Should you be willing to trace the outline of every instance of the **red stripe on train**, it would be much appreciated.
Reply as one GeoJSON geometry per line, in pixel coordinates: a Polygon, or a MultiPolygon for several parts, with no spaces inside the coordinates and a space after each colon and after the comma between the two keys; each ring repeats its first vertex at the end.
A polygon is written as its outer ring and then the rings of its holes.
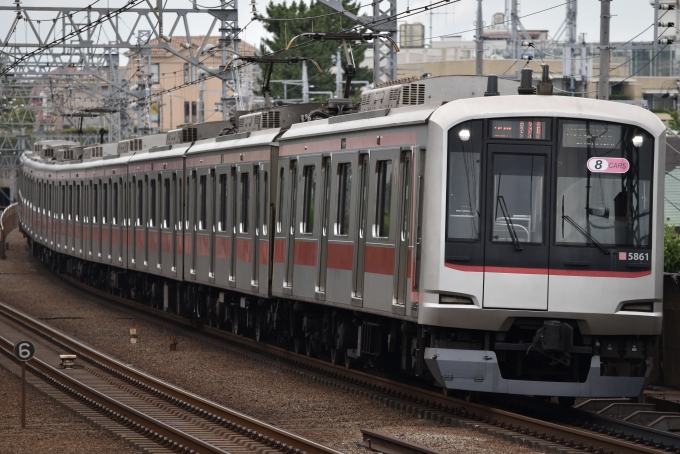
{"type": "Polygon", "coordinates": [[[393,275],[394,273],[394,269],[395,251],[394,247],[384,247],[370,246],[366,245],[365,252],[365,272],[374,274],[393,275]]]}
{"type": "Polygon", "coordinates": [[[459,271],[472,272],[487,272],[517,274],[537,274],[557,276],[604,277],[627,278],[636,278],[651,275],[651,270],[630,272],[624,271],[608,271],[586,270],[559,270],[555,269],[527,268],[497,267],[472,266],[464,265],[456,265],[445,262],[445,267],[459,271]]]}
{"type": "Polygon", "coordinates": [[[317,256],[317,241],[295,241],[294,250],[294,265],[311,266],[316,266],[317,256]]]}
{"type": "Polygon", "coordinates": [[[351,271],[353,267],[354,249],[352,243],[332,243],[328,242],[327,264],[327,268],[351,271]]]}

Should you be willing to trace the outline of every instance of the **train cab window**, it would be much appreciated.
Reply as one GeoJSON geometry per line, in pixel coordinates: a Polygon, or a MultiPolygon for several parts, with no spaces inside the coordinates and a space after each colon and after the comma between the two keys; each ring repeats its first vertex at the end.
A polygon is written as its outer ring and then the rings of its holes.
{"type": "Polygon", "coordinates": [[[389,237],[390,227],[391,189],[392,189],[392,160],[383,160],[377,162],[377,178],[376,213],[374,229],[374,237],[381,238],[385,238],[389,237]]]}
{"type": "Polygon", "coordinates": [[[267,228],[268,224],[268,218],[269,204],[267,203],[269,199],[268,197],[269,191],[268,172],[264,170],[263,177],[264,193],[263,195],[264,199],[264,203],[262,204],[263,208],[262,227],[262,235],[267,237],[268,232],[267,228]]]}
{"type": "Polygon", "coordinates": [[[285,174],[285,169],[282,167],[280,170],[279,181],[278,202],[278,206],[276,228],[277,233],[281,233],[282,231],[283,211],[285,174]]]}
{"type": "Polygon", "coordinates": [[[104,183],[102,189],[102,214],[101,216],[102,220],[102,224],[106,224],[108,221],[108,183],[104,183]]]}
{"type": "Polygon", "coordinates": [[[171,183],[170,178],[165,178],[164,180],[163,203],[164,207],[163,218],[163,223],[162,227],[168,229],[171,225],[171,183]]]}
{"type": "Polygon", "coordinates": [[[118,199],[119,195],[118,190],[119,190],[119,186],[117,182],[114,181],[112,191],[112,225],[117,225],[119,217],[118,209],[119,203],[118,199]]]}
{"type": "Polygon", "coordinates": [[[314,209],[315,197],[316,181],[315,166],[310,165],[308,166],[304,166],[303,171],[304,184],[303,191],[304,189],[303,200],[303,210],[301,224],[301,233],[306,234],[312,234],[314,227],[314,209]]]}
{"type": "Polygon", "coordinates": [[[448,174],[446,239],[450,241],[473,242],[480,242],[480,212],[481,156],[483,144],[483,123],[478,121],[464,123],[451,129],[448,135],[448,174]]]}
{"type": "Polygon", "coordinates": [[[143,194],[144,193],[143,188],[143,181],[138,179],[137,184],[137,215],[136,226],[143,226],[143,213],[144,215],[143,208],[143,203],[144,199],[143,194]]]}
{"type": "Polygon", "coordinates": [[[207,230],[207,175],[202,175],[204,176],[200,176],[200,184],[199,182],[200,190],[200,212],[199,227],[198,225],[199,230],[207,230]]]}
{"type": "Polygon", "coordinates": [[[149,198],[150,196],[149,204],[150,208],[149,219],[149,227],[156,227],[157,203],[157,188],[156,179],[150,179],[150,191],[149,198]]]}
{"type": "Polygon", "coordinates": [[[241,173],[241,207],[240,230],[241,233],[248,233],[249,229],[249,214],[250,194],[250,190],[249,173],[241,173]]]}
{"type": "Polygon", "coordinates": [[[555,239],[558,245],[587,246],[594,248],[597,244],[616,247],[647,247],[651,245],[652,200],[654,139],[649,133],[635,126],[592,121],[562,120],[558,124],[558,141],[555,221],[556,225],[555,239]]]}
{"type": "Polygon", "coordinates": [[[544,156],[497,153],[493,155],[494,188],[493,199],[493,224],[492,241],[497,242],[513,242],[512,230],[520,243],[532,243],[539,244],[543,242],[544,203],[543,198],[545,189],[544,178],[546,170],[546,160],[544,156]]]}
{"type": "Polygon", "coordinates": [[[350,197],[351,193],[351,188],[352,170],[351,163],[342,163],[338,165],[338,194],[337,213],[336,217],[337,221],[335,225],[335,235],[342,236],[348,235],[350,223],[351,201],[350,197]]]}
{"type": "Polygon", "coordinates": [[[228,178],[227,174],[220,174],[219,177],[219,185],[220,201],[219,199],[220,213],[219,212],[220,219],[218,225],[218,231],[223,232],[227,231],[227,205],[228,183],[228,178]]]}

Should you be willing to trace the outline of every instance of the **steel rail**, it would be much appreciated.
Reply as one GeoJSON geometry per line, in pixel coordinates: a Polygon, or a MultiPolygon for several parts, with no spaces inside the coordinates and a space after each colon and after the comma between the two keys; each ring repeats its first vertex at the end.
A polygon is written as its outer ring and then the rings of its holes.
{"type": "Polygon", "coordinates": [[[439,451],[433,450],[423,446],[412,443],[378,432],[366,429],[361,429],[363,441],[358,444],[372,451],[377,451],[386,454],[443,454],[439,451]]]}
{"type": "Polygon", "coordinates": [[[51,341],[60,345],[78,355],[79,359],[89,362],[109,372],[113,372],[123,376],[125,380],[139,383],[153,394],[164,394],[181,402],[183,407],[189,408],[193,412],[206,415],[212,415],[212,420],[220,418],[224,421],[229,421],[231,426],[237,426],[256,433],[271,440],[270,444],[284,452],[314,454],[342,454],[337,451],[308,439],[275,427],[236,411],[222,406],[187,391],[174,386],[133,368],[107,355],[92,348],[69,336],[3,303],[0,303],[0,315],[12,319],[51,341]]]}
{"type": "MultiPolygon", "coordinates": [[[[230,454],[225,451],[130,407],[106,395],[75,379],[52,366],[35,357],[27,362],[27,369],[42,378],[51,378],[53,382],[59,383],[66,387],[69,394],[87,405],[101,410],[107,414],[112,414],[118,420],[127,426],[138,424],[157,434],[156,438],[160,437],[160,440],[166,439],[165,443],[171,445],[175,443],[196,452],[205,453],[230,454]],[[106,408],[105,412],[101,407],[106,408]]],[[[5,355],[13,359],[11,351],[14,344],[0,335],[0,344],[5,355]]]]}
{"type": "Polygon", "coordinates": [[[646,440],[651,446],[585,429],[545,421],[516,413],[463,400],[363,372],[335,365],[325,361],[298,354],[291,351],[208,326],[197,322],[95,289],[68,276],[58,275],[61,279],[89,293],[110,301],[197,331],[212,337],[227,340],[240,346],[320,373],[397,397],[411,400],[418,403],[452,413],[453,415],[471,419],[574,448],[586,450],[590,449],[623,454],[667,452],[668,444],[661,445],[662,441],[655,440],[652,433],[646,440]]]}

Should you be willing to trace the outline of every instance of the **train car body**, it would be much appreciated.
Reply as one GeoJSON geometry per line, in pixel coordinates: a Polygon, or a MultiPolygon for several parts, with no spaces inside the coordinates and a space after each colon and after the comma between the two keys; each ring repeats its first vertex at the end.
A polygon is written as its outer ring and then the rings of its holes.
{"type": "Polygon", "coordinates": [[[638,107],[578,98],[511,95],[518,84],[500,80],[501,96],[482,96],[487,78],[463,77],[413,81],[381,87],[363,94],[360,110],[337,116],[315,110],[300,123],[305,105],[244,114],[227,134],[221,124],[191,125],[166,136],[118,142],[116,151],[78,160],[54,160],[35,150],[22,155],[21,209],[22,227],[37,254],[55,268],[112,292],[260,339],[276,340],[310,355],[321,355],[346,365],[387,368],[432,379],[444,389],[570,397],[638,396],[651,373],[651,349],[661,329],[663,249],[663,211],[664,127],[654,115],[638,107]]]}

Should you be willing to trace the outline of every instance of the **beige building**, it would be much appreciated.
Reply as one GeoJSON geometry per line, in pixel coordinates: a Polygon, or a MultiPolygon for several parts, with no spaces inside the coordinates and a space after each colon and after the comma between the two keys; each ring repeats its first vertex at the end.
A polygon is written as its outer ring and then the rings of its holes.
{"type": "MultiPolygon", "coordinates": [[[[221,80],[216,77],[206,77],[206,73],[170,52],[160,49],[151,51],[152,92],[157,93],[186,84],[188,85],[154,99],[150,113],[151,127],[166,131],[173,129],[182,124],[203,121],[222,120],[221,103],[221,80]]],[[[227,93],[229,108],[249,108],[252,102],[252,92],[259,74],[259,69],[256,65],[236,63],[235,66],[242,66],[237,72],[236,84],[240,93],[240,97],[230,88],[227,93]]],[[[194,54],[206,67],[218,71],[221,64],[221,51],[211,52],[219,43],[219,36],[209,36],[206,42],[205,36],[195,36],[190,40],[194,54]],[[198,49],[203,46],[207,51],[197,55],[198,49]]],[[[140,62],[142,74],[146,74],[146,61],[133,52],[128,52],[129,61],[127,77],[132,81],[136,80],[137,63],[140,62]]],[[[169,44],[172,49],[185,55],[190,55],[190,50],[185,47],[186,38],[174,37],[169,44]]],[[[240,55],[252,55],[256,52],[253,46],[241,41],[236,52],[240,55]]],[[[140,107],[134,116],[137,124],[143,125],[144,119],[137,118],[142,112],[140,107]]]]}

